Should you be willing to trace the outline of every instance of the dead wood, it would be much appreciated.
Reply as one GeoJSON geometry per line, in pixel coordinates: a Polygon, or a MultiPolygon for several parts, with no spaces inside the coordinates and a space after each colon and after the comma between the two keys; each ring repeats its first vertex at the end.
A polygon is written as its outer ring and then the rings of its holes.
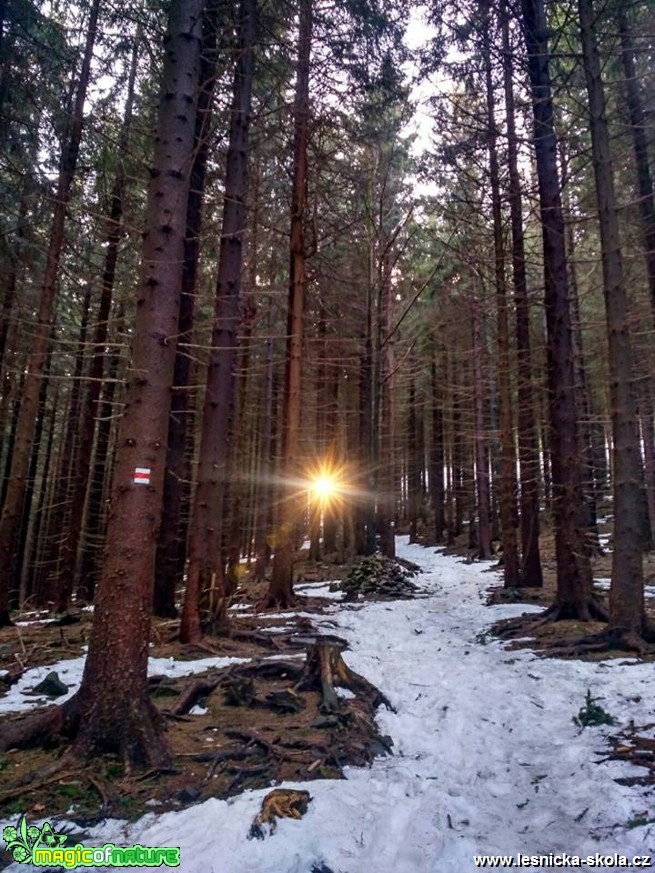
{"type": "Polygon", "coordinates": [[[26,715],[22,715],[4,720],[0,725],[0,752],[4,752],[10,749],[23,749],[36,747],[53,742],[53,738],[62,732],[64,725],[64,710],[63,706],[52,705],[45,708],[40,708],[26,715]]]}
{"type": "Polygon", "coordinates": [[[335,691],[336,686],[347,689],[361,696],[374,708],[382,704],[392,711],[396,711],[384,694],[361,675],[350,669],[341,656],[344,646],[342,642],[327,638],[321,638],[308,647],[306,660],[302,677],[295,687],[295,691],[310,690],[320,690],[322,696],[321,711],[325,714],[337,714],[342,710],[341,703],[335,691]]]}
{"type": "Polygon", "coordinates": [[[186,714],[190,711],[199,699],[214,691],[221,681],[221,677],[211,679],[199,679],[195,680],[183,690],[170,708],[166,714],[174,716],[178,716],[186,714]]]}
{"type": "Polygon", "coordinates": [[[262,825],[267,823],[270,827],[270,834],[275,832],[278,817],[288,817],[298,820],[306,813],[311,797],[309,792],[290,789],[275,789],[264,797],[260,813],[255,817],[249,833],[249,838],[263,839],[265,835],[262,825]]]}

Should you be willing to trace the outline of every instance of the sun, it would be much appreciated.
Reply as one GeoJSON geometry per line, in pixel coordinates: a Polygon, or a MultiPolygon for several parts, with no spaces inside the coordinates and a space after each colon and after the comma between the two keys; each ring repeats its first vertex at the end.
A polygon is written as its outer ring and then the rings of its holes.
{"type": "Polygon", "coordinates": [[[339,484],[335,477],[329,474],[323,473],[313,480],[312,486],[312,490],[317,498],[323,501],[333,498],[339,492],[339,484]]]}
{"type": "Polygon", "coordinates": [[[308,471],[306,480],[310,501],[316,505],[325,508],[343,501],[347,490],[347,481],[344,474],[344,468],[328,462],[324,462],[316,466],[312,471],[308,471]]]}

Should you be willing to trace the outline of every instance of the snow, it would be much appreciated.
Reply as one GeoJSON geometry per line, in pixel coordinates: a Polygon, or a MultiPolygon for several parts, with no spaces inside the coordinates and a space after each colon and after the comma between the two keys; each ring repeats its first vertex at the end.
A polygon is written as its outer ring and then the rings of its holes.
{"type": "MultiPolygon", "coordinates": [[[[75,693],[81,681],[85,657],[81,657],[59,661],[59,663],[28,669],[0,700],[0,715],[12,712],[26,711],[37,706],[54,702],[63,703],[75,693]],[[33,694],[32,689],[42,681],[53,670],[57,672],[61,681],[68,687],[68,693],[53,700],[43,695],[33,694]]],[[[211,669],[224,667],[234,663],[244,663],[250,659],[234,657],[214,657],[183,661],[171,658],[149,658],[149,676],[163,676],[174,678],[190,675],[211,669]]]]}
{"type": "MultiPolygon", "coordinates": [[[[511,651],[487,633],[492,622],[536,608],[518,604],[486,607],[486,589],[499,580],[487,564],[466,564],[399,539],[398,554],[421,565],[425,572],[415,580],[429,596],[416,600],[366,604],[362,608],[333,611],[328,618],[313,616],[318,625],[347,638],[352,648],[343,654],[349,666],[368,677],[389,697],[397,711],[377,710],[380,730],[394,739],[394,755],[376,759],[371,769],[347,769],[347,780],[317,781],[286,786],[308,790],[313,798],[302,820],[280,819],[276,832],[260,842],[246,837],[268,789],[250,791],[226,801],[213,799],[179,812],[149,813],[135,823],[110,820],[93,829],[85,844],[180,846],[182,873],[310,873],[322,864],[335,873],[462,873],[475,869],[473,855],[573,853],[583,856],[601,854],[655,854],[655,832],[652,826],[627,827],[631,819],[655,817],[655,801],[644,788],[620,786],[613,778],[641,772],[624,763],[602,761],[608,750],[606,738],[633,720],[638,725],[654,721],[655,673],[652,665],[629,660],[590,663],[539,658],[529,650],[511,651]],[[587,689],[620,723],[615,727],[578,728],[572,719],[584,705],[587,689]]],[[[15,873],[32,869],[16,863],[8,869],[15,873]]],[[[63,680],[71,682],[71,667],[63,680]]]]}

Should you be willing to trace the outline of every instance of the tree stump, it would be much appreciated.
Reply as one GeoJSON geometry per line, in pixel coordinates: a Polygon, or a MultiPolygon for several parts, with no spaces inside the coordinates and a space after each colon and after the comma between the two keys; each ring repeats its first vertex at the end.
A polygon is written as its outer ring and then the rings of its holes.
{"type": "Polygon", "coordinates": [[[365,678],[348,667],[340,654],[348,647],[344,641],[329,637],[319,637],[307,646],[307,655],[302,677],[296,686],[296,690],[320,690],[322,695],[320,711],[325,714],[340,713],[341,705],[335,690],[336,686],[345,688],[362,697],[374,708],[383,703],[389,710],[396,711],[385,696],[365,678]]]}

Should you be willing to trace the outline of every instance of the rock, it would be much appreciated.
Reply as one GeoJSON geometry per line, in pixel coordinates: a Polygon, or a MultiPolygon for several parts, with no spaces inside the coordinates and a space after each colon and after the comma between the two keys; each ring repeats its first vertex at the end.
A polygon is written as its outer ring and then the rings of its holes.
{"type": "Polygon", "coordinates": [[[58,697],[68,693],[68,688],[60,679],[56,671],[51,671],[42,681],[32,689],[34,693],[42,694],[52,698],[58,697]]]}

